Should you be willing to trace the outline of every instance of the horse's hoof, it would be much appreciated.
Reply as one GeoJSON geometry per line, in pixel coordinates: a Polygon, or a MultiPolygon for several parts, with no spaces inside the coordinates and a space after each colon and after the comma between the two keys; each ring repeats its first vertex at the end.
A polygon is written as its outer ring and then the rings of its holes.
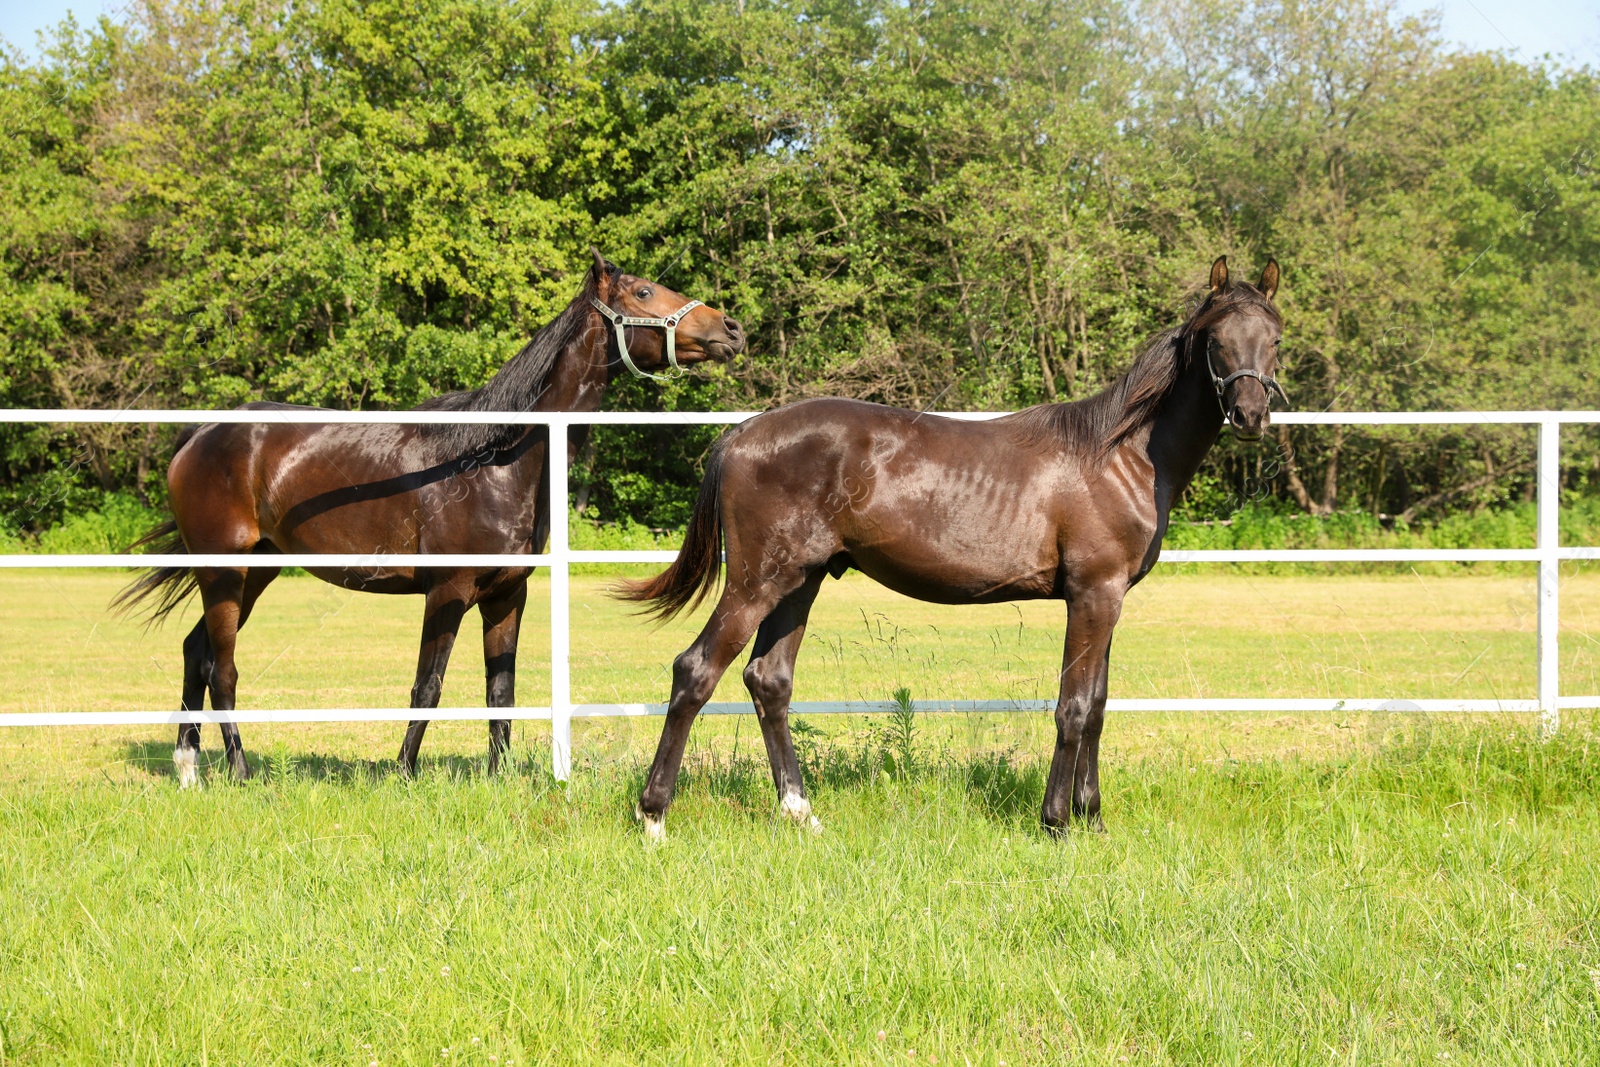
{"type": "Polygon", "coordinates": [[[821,834],[823,826],[813,813],[808,799],[792,794],[784,797],[779,806],[779,813],[813,834],[821,834]]]}
{"type": "Polygon", "coordinates": [[[198,771],[198,750],[180,748],[175,750],[173,754],[173,763],[179,787],[183,789],[198,787],[201,783],[198,771]]]}
{"type": "Polygon", "coordinates": [[[1042,820],[1041,825],[1047,836],[1060,840],[1068,839],[1074,830],[1088,833],[1103,834],[1107,833],[1104,823],[1099,814],[1089,815],[1075,814],[1063,823],[1053,823],[1042,820]]]}
{"type": "Polygon", "coordinates": [[[646,842],[652,844],[658,844],[664,842],[665,838],[664,815],[649,815],[636,805],[635,812],[635,819],[639,824],[646,842]]]}

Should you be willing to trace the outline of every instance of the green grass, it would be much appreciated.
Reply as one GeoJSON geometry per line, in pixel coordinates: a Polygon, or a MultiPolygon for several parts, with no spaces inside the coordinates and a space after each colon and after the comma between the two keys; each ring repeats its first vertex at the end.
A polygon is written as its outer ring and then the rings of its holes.
{"type": "Polygon", "coordinates": [[[1338,761],[1206,762],[1174,756],[1108,764],[1108,833],[1047,841],[1032,826],[1041,786],[1036,765],[995,756],[932,760],[906,775],[866,774],[853,758],[813,761],[814,797],[829,829],[818,839],[775,823],[765,769],[748,756],[699,761],[687,776],[665,848],[645,847],[628,823],[638,766],[590,764],[562,791],[533,759],[497,782],[438,766],[416,784],[357,770],[326,777],[280,758],[262,782],[185,794],[139,768],[110,781],[8,790],[0,810],[5,1062],[429,1063],[688,1062],[1196,1063],[1593,1062],[1600,1056],[1600,929],[1593,862],[1600,758],[1587,728],[1542,747],[1520,730],[1480,728],[1338,761]]]}
{"type": "MultiPolygon", "coordinates": [[[[1101,755],[1107,832],[1049,841],[1035,828],[1050,724],[1044,715],[813,718],[799,727],[800,749],[825,834],[814,838],[779,822],[755,724],[726,716],[698,723],[665,847],[646,847],[628,818],[659,722],[579,722],[572,782],[551,782],[543,727],[519,725],[512,773],[484,778],[482,724],[436,725],[415,783],[390,772],[398,724],[245,727],[259,779],[180,793],[170,779],[171,728],[0,730],[0,1064],[68,1063],[975,1063],[1579,1063],[1600,1061],[1600,718],[1568,712],[1556,741],[1540,745],[1527,717],[1283,716],[1113,716],[1101,755]]],[[[1522,694],[1531,689],[1532,601],[1525,576],[1284,578],[1167,575],[1139,589],[1118,633],[1112,694],[1522,694]]],[[[1030,695],[1046,685],[1060,653],[1060,606],[959,610],[918,605],[850,579],[825,588],[800,666],[801,698],[1030,695]]],[[[27,572],[0,582],[0,685],[6,709],[173,705],[179,626],[149,636],[103,615],[112,575],[27,572]]],[[[293,577],[272,587],[241,643],[241,704],[403,703],[420,605],[414,598],[359,597],[293,577]]],[[[575,679],[580,699],[663,699],[663,672],[694,623],[651,631],[599,596],[600,578],[575,583],[575,679]]],[[[1577,689],[1591,685],[1600,584],[1588,570],[1563,585],[1565,670],[1577,689]]],[[[445,699],[470,705],[482,697],[470,617],[445,699]]],[[[527,629],[526,699],[542,700],[543,622],[527,629]]]]}
{"type": "MultiPolygon", "coordinates": [[[[1117,632],[1111,685],[1113,696],[1529,697],[1534,688],[1535,609],[1533,573],[1456,576],[1328,574],[1319,577],[1234,575],[1192,568],[1163,568],[1129,594],[1117,632]]],[[[957,609],[900,598],[857,574],[826,584],[813,612],[797,674],[797,699],[883,699],[903,684],[918,698],[1053,698],[1066,618],[1061,604],[1047,601],[957,609]]],[[[175,707],[180,681],[179,643],[195,617],[195,601],[159,631],[107,616],[106,603],[127,576],[95,572],[11,571],[0,586],[0,706],[12,711],[175,707]]],[[[270,587],[239,641],[239,700],[242,707],[404,706],[411,686],[421,617],[421,598],[359,595],[304,577],[285,577],[270,587]]],[[[582,574],[573,579],[573,678],[578,701],[663,701],[670,686],[670,663],[699,630],[705,611],[656,629],[604,594],[609,578],[582,574]]],[[[1563,676],[1566,693],[1600,693],[1600,568],[1568,569],[1562,586],[1563,676]]],[[[518,690],[528,704],[548,702],[548,586],[541,575],[532,584],[518,690]]],[[[482,667],[476,615],[468,615],[446,681],[445,704],[482,705],[482,667]]],[[[747,699],[735,669],[718,692],[718,699],[747,699]]]]}

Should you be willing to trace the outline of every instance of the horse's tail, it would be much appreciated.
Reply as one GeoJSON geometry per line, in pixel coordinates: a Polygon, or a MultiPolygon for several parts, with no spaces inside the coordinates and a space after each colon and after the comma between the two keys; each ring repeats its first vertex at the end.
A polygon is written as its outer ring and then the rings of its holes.
{"type": "MultiPolygon", "coordinates": [[[[111,608],[119,616],[126,616],[153,595],[157,598],[145,620],[146,627],[159,624],[195,592],[198,586],[191,567],[165,566],[148,569],[118,593],[111,601],[111,608]]],[[[128,546],[129,551],[148,546],[158,554],[189,554],[174,519],[169,519],[152,529],[128,546]]],[[[200,427],[190,426],[181,431],[175,446],[174,455],[184,447],[200,427]]]]}
{"type": "MultiPolygon", "coordinates": [[[[145,619],[147,626],[158,624],[179,607],[196,591],[197,584],[192,568],[179,566],[165,566],[148,569],[118,593],[111,602],[111,607],[118,616],[130,614],[152,595],[157,598],[145,619]]],[[[129,546],[130,550],[152,545],[154,552],[164,554],[188,554],[175,520],[168,520],[145,534],[129,546]]]]}
{"type": "Polygon", "coordinates": [[[721,492],[724,444],[729,439],[725,436],[712,450],[682,546],[676,560],[654,579],[618,582],[611,591],[615,598],[647,604],[644,613],[664,621],[699,605],[716,586],[722,569],[723,527],[721,513],[721,492]]]}

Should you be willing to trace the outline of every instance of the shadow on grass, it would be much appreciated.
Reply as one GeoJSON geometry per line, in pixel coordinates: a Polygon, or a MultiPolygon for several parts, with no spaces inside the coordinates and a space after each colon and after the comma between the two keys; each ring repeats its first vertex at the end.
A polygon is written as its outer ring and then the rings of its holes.
{"type": "MultiPolygon", "coordinates": [[[[293,754],[282,752],[247,754],[253,780],[269,781],[288,780],[324,781],[334,783],[372,783],[388,778],[402,779],[396,759],[373,760],[351,759],[322,754],[293,754]]],[[[121,755],[126,764],[152,777],[176,780],[172,759],[175,743],[143,741],[125,745],[121,755]]],[[[487,776],[487,758],[445,755],[419,759],[418,780],[441,777],[451,780],[465,780],[487,776]]],[[[498,776],[525,778],[549,776],[548,761],[513,751],[503,762],[498,776]]],[[[222,750],[201,748],[200,769],[205,780],[225,779],[229,776],[222,750]]]]}
{"type": "Polygon", "coordinates": [[[1045,781],[1045,766],[1035,760],[1017,761],[1014,755],[999,753],[973,757],[960,764],[964,784],[972,803],[990,818],[1001,822],[1012,823],[1035,820],[1042,806],[1045,781]]]}
{"type": "MultiPolygon", "coordinates": [[[[1007,825],[1036,821],[1043,798],[1046,768],[1036,760],[1019,758],[1013,753],[985,753],[962,757],[912,756],[886,747],[870,734],[863,744],[797,746],[806,788],[812,794],[864,792],[888,788],[954,787],[965,792],[973,806],[987,818],[1007,825]]],[[[777,800],[768,762],[763,754],[724,754],[710,750],[690,753],[684,761],[677,785],[677,796],[696,791],[754,817],[769,816],[777,800]]],[[[647,766],[634,766],[627,778],[630,795],[637,795],[646,782],[647,766]]]]}

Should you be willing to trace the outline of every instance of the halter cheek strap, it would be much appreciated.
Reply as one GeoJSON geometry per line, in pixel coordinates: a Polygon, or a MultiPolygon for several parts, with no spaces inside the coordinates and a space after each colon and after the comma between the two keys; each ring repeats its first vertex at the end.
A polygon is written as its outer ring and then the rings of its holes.
{"type": "Polygon", "coordinates": [[[629,352],[625,334],[625,326],[645,326],[662,327],[665,331],[666,358],[674,371],[681,375],[682,369],[677,360],[675,348],[675,328],[691,310],[702,305],[702,301],[692,300],[665,317],[660,318],[627,316],[616,311],[596,298],[590,297],[591,304],[614,326],[620,358],[627,369],[636,377],[653,379],[658,381],[667,380],[677,375],[658,375],[641,370],[633,361],[629,352]]]}
{"type": "Polygon", "coordinates": [[[1207,370],[1213,382],[1218,402],[1225,421],[1228,421],[1224,395],[1228,386],[1237,380],[1243,378],[1252,378],[1260,382],[1267,393],[1270,405],[1271,394],[1275,392],[1287,407],[1290,403],[1285,391],[1276,379],[1265,375],[1254,369],[1243,369],[1236,371],[1224,378],[1216,374],[1211,357],[1211,348],[1208,340],[1206,355],[1207,370]]]}

